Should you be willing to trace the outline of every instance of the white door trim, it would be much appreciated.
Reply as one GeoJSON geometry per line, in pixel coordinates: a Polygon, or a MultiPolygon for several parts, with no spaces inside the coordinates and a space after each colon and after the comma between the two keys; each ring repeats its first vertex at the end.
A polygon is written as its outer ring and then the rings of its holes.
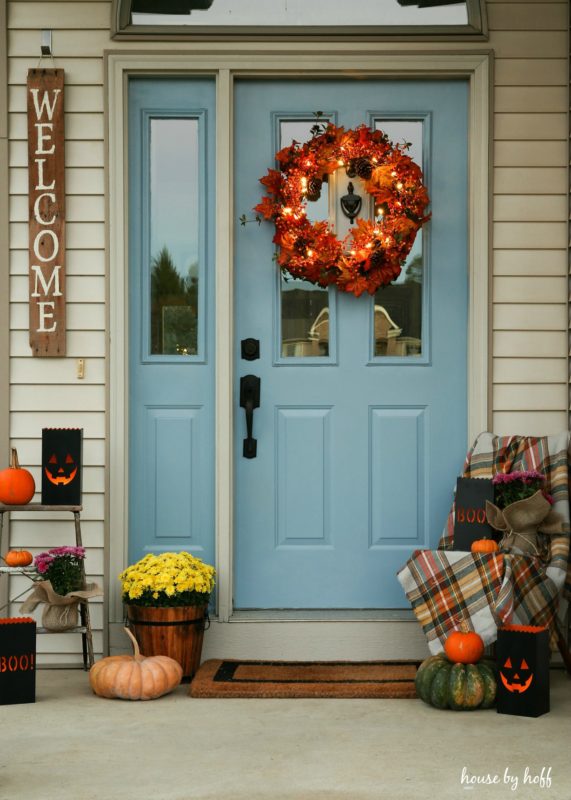
{"type": "MultiPolygon", "coordinates": [[[[415,52],[404,43],[398,53],[383,51],[383,44],[295,42],[283,46],[283,52],[271,53],[268,43],[193,43],[191,50],[181,43],[181,52],[151,50],[145,53],[108,51],[106,57],[109,224],[108,229],[109,364],[107,530],[111,623],[121,623],[123,613],[117,575],[127,564],[128,496],[128,418],[127,237],[127,185],[126,88],[128,74],[209,74],[217,76],[216,201],[216,545],[218,572],[218,622],[225,623],[232,617],[233,477],[232,419],[233,375],[233,285],[232,244],[233,240],[232,175],[232,87],[234,75],[250,75],[363,74],[387,77],[467,77],[470,82],[469,156],[469,234],[468,445],[479,431],[488,428],[489,344],[489,213],[490,53],[415,52]]],[[[268,622],[247,621],[242,624],[267,626],[268,622]]],[[[335,625],[350,626],[355,622],[340,622],[335,625]]]]}

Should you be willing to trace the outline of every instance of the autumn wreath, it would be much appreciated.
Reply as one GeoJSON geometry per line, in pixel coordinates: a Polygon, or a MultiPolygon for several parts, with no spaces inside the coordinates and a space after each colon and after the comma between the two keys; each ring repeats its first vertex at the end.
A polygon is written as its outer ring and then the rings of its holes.
{"type": "Polygon", "coordinates": [[[281,169],[269,169],[267,175],[260,179],[268,192],[254,209],[267,220],[274,220],[276,228],[274,241],[279,247],[278,264],[291,275],[324,287],[334,284],[341,290],[359,296],[366,291],[373,295],[379,287],[387,285],[397,279],[419,229],[430,217],[426,213],[429,199],[420,168],[406,152],[408,144],[393,144],[381,130],[372,130],[365,125],[346,130],[331,123],[314,127],[314,137],[305,143],[294,142],[275,155],[281,169]],[[307,200],[318,200],[323,181],[338,168],[345,168],[349,177],[357,175],[364,181],[365,190],[375,199],[375,221],[357,218],[355,226],[343,240],[338,239],[327,221],[311,222],[306,215],[307,200]]]}

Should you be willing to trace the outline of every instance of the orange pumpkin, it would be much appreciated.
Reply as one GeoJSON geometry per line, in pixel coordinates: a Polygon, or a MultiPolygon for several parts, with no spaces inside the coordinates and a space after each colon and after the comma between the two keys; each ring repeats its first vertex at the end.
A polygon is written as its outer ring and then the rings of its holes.
{"type": "Polygon", "coordinates": [[[476,540],[472,543],[471,548],[471,552],[476,553],[486,553],[495,552],[499,550],[499,545],[495,540],[491,539],[484,538],[482,539],[476,540]]]}
{"type": "Polygon", "coordinates": [[[24,567],[30,565],[33,561],[33,554],[26,550],[9,550],[4,557],[4,560],[7,566],[12,567],[24,567]]]}
{"type": "Polygon", "coordinates": [[[12,447],[11,454],[11,465],[6,469],[0,471],[0,502],[9,505],[24,505],[30,502],[35,492],[35,482],[33,477],[29,471],[20,467],[16,449],[12,447]]]}
{"type": "Polygon", "coordinates": [[[470,630],[466,623],[462,621],[460,630],[453,631],[448,637],[445,642],[444,648],[447,658],[454,663],[473,664],[478,662],[481,658],[484,652],[484,644],[482,638],[476,633],[470,630]]]}
{"type": "Polygon", "coordinates": [[[183,674],[183,670],[180,664],[170,657],[161,655],[146,657],[140,654],[138,643],[129,630],[124,629],[132,641],[134,649],[134,655],[113,656],[102,659],[92,666],[89,676],[90,684],[95,694],[102,697],[132,700],[148,700],[157,698],[171,691],[180,684],[183,674]]]}

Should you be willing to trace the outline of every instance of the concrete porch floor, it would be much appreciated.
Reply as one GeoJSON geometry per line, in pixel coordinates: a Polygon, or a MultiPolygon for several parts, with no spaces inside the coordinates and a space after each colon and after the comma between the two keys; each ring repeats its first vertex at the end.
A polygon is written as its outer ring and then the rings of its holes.
{"type": "Polygon", "coordinates": [[[437,711],[416,700],[216,700],[187,698],[187,684],[158,701],[133,703],[95,698],[83,671],[42,670],[37,673],[37,704],[0,707],[0,800],[250,800],[397,800],[501,798],[571,800],[571,680],[561,671],[551,672],[551,713],[537,719],[503,716],[491,711],[461,713],[437,711]],[[473,776],[499,775],[500,784],[464,788],[461,782],[463,766],[473,776]],[[551,786],[543,788],[524,781],[527,766],[531,777],[550,771],[551,786]],[[505,771],[518,779],[517,790],[503,782],[505,771]]]}

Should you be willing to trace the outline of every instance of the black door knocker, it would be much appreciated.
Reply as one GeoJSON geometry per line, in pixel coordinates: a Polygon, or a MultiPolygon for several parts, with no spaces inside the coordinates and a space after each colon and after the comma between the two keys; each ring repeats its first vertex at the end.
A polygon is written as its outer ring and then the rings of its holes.
{"type": "Polygon", "coordinates": [[[340,202],[342,210],[345,216],[349,218],[351,224],[353,224],[354,220],[360,213],[362,205],[362,199],[360,195],[354,193],[354,186],[351,180],[347,186],[348,193],[340,198],[340,202]]]}

